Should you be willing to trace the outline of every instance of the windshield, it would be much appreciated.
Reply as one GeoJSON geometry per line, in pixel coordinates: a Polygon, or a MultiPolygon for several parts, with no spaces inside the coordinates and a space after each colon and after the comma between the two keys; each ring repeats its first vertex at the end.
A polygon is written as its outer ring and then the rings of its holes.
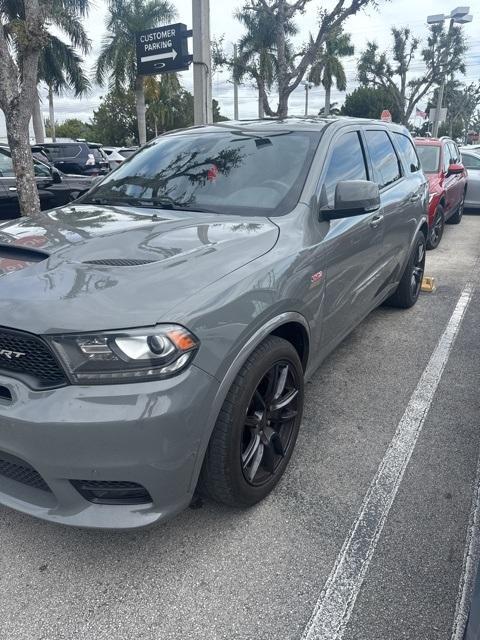
{"type": "Polygon", "coordinates": [[[424,145],[417,145],[417,152],[421,162],[422,168],[425,173],[434,173],[438,172],[439,168],[440,152],[440,147],[436,146],[424,145]]]}
{"type": "Polygon", "coordinates": [[[117,204],[193,210],[242,215],[282,215],[291,210],[297,203],[321,133],[288,131],[276,132],[269,135],[259,135],[242,131],[229,130],[211,133],[192,133],[162,137],[152,142],[89,192],[81,201],[86,203],[117,204]]]}

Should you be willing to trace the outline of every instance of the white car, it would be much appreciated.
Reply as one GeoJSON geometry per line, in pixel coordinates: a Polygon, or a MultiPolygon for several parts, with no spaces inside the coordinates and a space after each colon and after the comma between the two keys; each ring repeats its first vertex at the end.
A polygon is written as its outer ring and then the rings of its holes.
{"type": "Polygon", "coordinates": [[[109,163],[111,171],[115,169],[125,160],[125,157],[119,153],[119,148],[113,147],[102,147],[103,150],[107,157],[109,163]]]}
{"type": "Polygon", "coordinates": [[[471,146],[461,148],[462,162],[468,172],[468,181],[465,200],[465,208],[476,209],[480,209],[480,148],[472,148],[471,146]]]}

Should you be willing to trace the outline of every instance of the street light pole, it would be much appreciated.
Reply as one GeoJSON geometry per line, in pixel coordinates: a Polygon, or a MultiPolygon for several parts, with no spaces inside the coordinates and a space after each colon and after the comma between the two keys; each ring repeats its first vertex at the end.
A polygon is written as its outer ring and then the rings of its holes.
{"type": "MultiPolygon", "coordinates": [[[[236,79],[234,74],[233,82],[234,90],[234,120],[239,120],[239,104],[238,87],[238,83],[236,79]]],[[[238,45],[234,44],[234,68],[236,74],[237,51],[237,46],[238,45]]]]}
{"type": "Polygon", "coordinates": [[[444,53],[443,58],[442,81],[439,88],[437,102],[437,106],[435,112],[435,117],[433,125],[432,136],[434,137],[438,137],[438,132],[440,124],[441,112],[443,102],[446,80],[446,65],[448,58],[448,46],[453,29],[454,23],[453,17],[450,21],[449,28],[447,34],[447,46],[444,53]]]}
{"type": "Polygon", "coordinates": [[[308,115],[309,107],[309,91],[313,86],[313,84],[307,81],[302,81],[303,86],[304,84],[305,90],[305,117],[309,116],[308,115]]]}
{"type": "Polygon", "coordinates": [[[212,103],[211,50],[210,27],[210,5],[209,0],[192,0],[193,53],[194,108],[194,125],[207,124],[213,122],[212,103]]]}
{"type": "Polygon", "coordinates": [[[437,137],[438,135],[446,81],[447,72],[448,50],[452,33],[455,23],[460,24],[465,24],[471,22],[473,18],[469,13],[469,7],[457,7],[447,17],[443,14],[432,15],[427,17],[427,24],[443,24],[446,20],[450,19],[449,28],[447,34],[446,45],[442,62],[442,78],[438,93],[437,104],[435,111],[435,116],[432,129],[432,137],[437,137]]]}

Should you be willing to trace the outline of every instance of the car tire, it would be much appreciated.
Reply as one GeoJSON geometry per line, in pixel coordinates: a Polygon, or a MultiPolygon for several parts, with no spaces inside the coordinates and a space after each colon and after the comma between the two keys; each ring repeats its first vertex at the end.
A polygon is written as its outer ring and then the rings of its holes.
{"type": "Polygon", "coordinates": [[[397,289],[393,295],[387,301],[390,306],[406,309],[411,307],[417,302],[419,295],[424,272],[426,249],[426,240],[424,234],[419,232],[416,238],[406,267],[397,289]]]}
{"type": "Polygon", "coordinates": [[[249,507],[264,499],[272,490],[281,478],[293,452],[302,417],[304,394],[303,368],[298,353],[291,343],[279,337],[270,336],[256,348],[244,364],[230,388],[219,415],[206,452],[199,481],[199,492],[219,502],[236,507],[249,507]]]}
{"type": "Polygon", "coordinates": [[[465,195],[466,194],[464,194],[460,203],[455,213],[448,219],[448,223],[451,224],[458,224],[460,223],[463,216],[464,209],[465,195]]]}
{"type": "Polygon", "coordinates": [[[427,244],[427,249],[432,250],[436,249],[439,245],[443,235],[444,230],[445,222],[443,207],[440,205],[438,205],[435,211],[434,221],[432,226],[429,230],[427,244]]]}

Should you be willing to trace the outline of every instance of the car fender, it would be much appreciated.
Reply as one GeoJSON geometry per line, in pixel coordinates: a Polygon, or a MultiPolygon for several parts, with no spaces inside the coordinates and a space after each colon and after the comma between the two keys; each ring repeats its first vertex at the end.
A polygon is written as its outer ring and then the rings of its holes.
{"type": "Polygon", "coordinates": [[[295,322],[302,325],[306,330],[308,338],[310,339],[310,330],[309,325],[306,319],[301,313],[293,312],[285,312],[273,317],[263,324],[243,345],[221,381],[210,410],[208,421],[199,445],[190,483],[190,487],[192,494],[195,489],[201,469],[206,450],[220,411],[232,384],[242,367],[249,357],[261,342],[276,329],[283,325],[291,322],[295,322]]]}
{"type": "Polygon", "coordinates": [[[415,232],[412,237],[409,248],[408,252],[407,252],[405,261],[400,272],[399,282],[403,276],[413,249],[414,244],[417,236],[419,232],[422,232],[422,227],[425,227],[426,237],[428,237],[429,228],[427,216],[422,216],[416,228],[415,232]]]}

